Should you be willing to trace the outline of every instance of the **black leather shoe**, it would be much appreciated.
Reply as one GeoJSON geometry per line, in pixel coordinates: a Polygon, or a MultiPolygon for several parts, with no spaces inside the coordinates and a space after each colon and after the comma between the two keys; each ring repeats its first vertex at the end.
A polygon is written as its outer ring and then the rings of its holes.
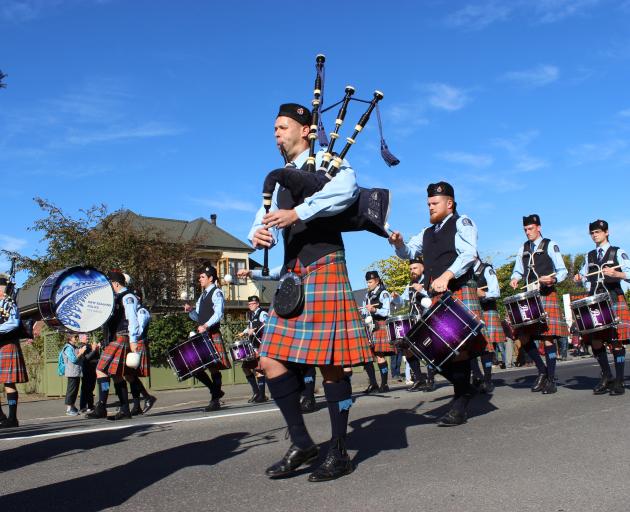
{"type": "Polygon", "coordinates": [[[407,391],[412,392],[416,392],[420,391],[424,389],[426,385],[426,383],[420,380],[418,380],[413,383],[408,389],[407,387],[407,391]]]}
{"type": "Polygon", "coordinates": [[[550,379],[552,380],[547,379],[544,389],[542,390],[542,394],[552,394],[557,392],[557,387],[555,381],[556,380],[550,379]]]}
{"type": "Polygon", "coordinates": [[[364,394],[368,394],[373,393],[377,391],[379,391],[379,387],[377,385],[373,384],[369,384],[369,386],[364,390],[364,394]]]}
{"type": "Polygon", "coordinates": [[[113,416],[111,416],[107,418],[108,420],[113,421],[118,421],[128,419],[132,419],[132,416],[129,410],[123,411],[125,410],[120,410],[113,416]]]}
{"type": "Polygon", "coordinates": [[[204,411],[209,412],[215,411],[220,409],[221,407],[221,403],[220,405],[219,399],[212,399],[214,400],[210,400],[209,404],[204,409],[204,411]]]}
{"type": "Polygon", "coordinates": [[[382,384],[378,389],[379,392],[381,393],[385,393],[390,391],[390,389],[388,385],[386,384],[382,384]]]}
{"type": "Polygon", "coordinates": [[[625,388],[622,382],[615,381],[613,385],[610,390],[610,395],[615,396],[619,395],[623,395],[625,392],[625,388]]]}
{"type": "Polygon", "coordinates": [[[1,420],[0,423],[0,429],[7,428],[14,428],[19,427],[19,423],[17,419],[10,419],[5,416],[5,419],[1,420]]]}
{"type": "Polygon", "coordinates": [[[300,466],[312,462],[318,458],[319,454],[319,448],[316,444],[306,449],[301,449],[294,445],[291,446],[285,454],[282,459],[266,469],[265,474],[271,478],[281,478],[290,474],[300,466]]]}
{"type": "Polygon", "coordinates": [[[480,385],[479,389],[481,393],[490,394],[494,391],[495,387],[492,381],[491,380],[489,381],[485,381],[480,385]]]}
{"type": "Polygon", "coordinates": [[[150,395],[150,396],[146,398],[144,402],[144,406],[141,413],[145,414],[149,412],[149,411],[154,405],[157,401],[156,397],[150,395]]]}
{"type": "Polygon", "coordinates": [[[466,412],[459,410],[453,408],[446,413],[440,420],[439,425],[444,427],[457,426],[463,424],[467,422],[467,416],[466,412]]]}
{"type": "Polygon", "coordinates": [[[139,404],[137,405],[134,404],[134,405],[130,412],[131,415],[134,416],[142,415],[143,413],[142,408],[141,410],[139,404]]]}
{"type": "Polygon", "coordinates": [[[315,411],[316,409],[316,403],[314,398],[307,397],[303,397],[300,401],[300,408],[303,413],[311,413],[315,411]]]}
{"type": "Polygon", "coordinates": [[[610,389],[613,387],[614,381],[604,375],[593,390],[593,394],[598,395],[608,394],[610,389]]]}
{"type": "Polygon", "coordinates": [[[478,389],[480,388],[483,382],[483,380],[479,378],[476,377],[472,379],[472,386],[473,386],[478,389]]]}
{"type": "Polygon", "coordinates": [[[107,418],[107,411],[106,407],[103,403],[99,402],[95,405],[93,412],[92,410],[92,412],[85,415],[86,418],[91,419],[100,419],[107,418]]]}
{"type": "Polygon", "coordinates": [[[264,394],[257,394],[254,400],[255,403],[263,403],[268,401],[269,400],[267,396],[263,393],[264,394]]]}
{"type": "Polygon", "coordinates": [[[248,403],[254,403],[256,400],[258,396],[258,394],[257,392],[253,394],[249,400],[248,398],[248,403]]]}
{"type": "Polygon", "coordinates": [[[532,392],[538,392],[542,391],[545,386],[547,379],[545,374],[541,374],[539,373],[534,384],[531,389],[532,392]]]}
{"type": "Polygon", "coordinates": [[[501,362],[499,364],[499,368],[502,369],[506,369],[506,367],[505,363],[501,362]]]}
{"type": "Polygon", "coordinates": [[[435,384],[434,379],[428,379],[424,387],[423,391],[426,392],[431,392],[435,390],[435,384]]]}
{"type": "Polygon", "coordinates": [[[345,449],[343,451],[331,450],[324,461],[314,472],[309,475],[308,480],[310,482],[320,482],[333,480],[353,472],[354,466],[345,449]]]}

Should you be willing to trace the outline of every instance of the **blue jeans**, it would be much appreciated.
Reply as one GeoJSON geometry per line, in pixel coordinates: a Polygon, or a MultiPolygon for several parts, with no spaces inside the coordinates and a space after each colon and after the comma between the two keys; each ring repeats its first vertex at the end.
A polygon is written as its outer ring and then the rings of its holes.
{"type": "Polygon", "coordinates": [[[402,355],[402,351],[398,351],[395,355],[390,355],[390,364],[391,374],[392,378],[396,377],[400,377],[400,372],[403,354],[402,355]]]}

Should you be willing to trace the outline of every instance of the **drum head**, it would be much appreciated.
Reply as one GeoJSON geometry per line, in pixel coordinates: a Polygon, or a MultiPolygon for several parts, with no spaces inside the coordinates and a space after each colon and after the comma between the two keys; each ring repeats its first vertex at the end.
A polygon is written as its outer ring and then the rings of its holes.
{"type": "Polygon", "coordinates": [[[114,307],[114,291],[106,276],[94,268],[89,267],[77,266],[56,273],[46,280],[39,293],[38,305],[45,322],[52,327],[72,332],[83,333],[94,331],[106,323],[112,315],[114,307]],[[45,314],[46,309],[52,310],[55,319],[47,318],[45,314]]]}

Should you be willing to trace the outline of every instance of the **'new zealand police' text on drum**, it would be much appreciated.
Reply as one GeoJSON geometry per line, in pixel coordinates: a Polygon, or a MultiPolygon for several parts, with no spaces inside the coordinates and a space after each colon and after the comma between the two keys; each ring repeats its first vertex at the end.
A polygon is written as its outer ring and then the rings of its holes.
{"type": "Polygon", "coordinates": [[[601,293],[596,295],[591,296],[571,302],[571,309],[576,321],[578,332],[582,335],[611,328],[616,326],[618,322],[613,309],[609,293],[601,293]]]}
{"type": "Polygon", "coordinates": [[[207,332],[203,332],[192,336],[169,350],[167,358],[169,364],[175,373],[180,382],[191,377],[194,373],[220,361],[220,356],[207,332]]]}
{"type": "Polygon", "coordinates": [[[37,305],[43,320],[48,326],[61,331],[80,333],[86,333],[96,330],[106,323],[112,315],[114,307],[114,291],[106,276],[94,268],[85,266],[76,266],[55,272],[44,281],[39,289],[37,305]]]}
{"type": "Polygon", "coordinates": [[[539,290],[531,290],[506,298],[504,302],[508,315],[509,322],[513,328],[517,328],[539,323],[545,322],[547,317],[544,308],[539,290]]]}
{"type": "Polygon", "coordinates": [[[467,344],[478,336],[483,326],[483,321],[478,318],[458,299],[447,292],[426,312],[411,329],[405,339],[408,343],[410,350],[440,371],[448,360],[457,355],[463,350],[467,349],[467,344]]]}

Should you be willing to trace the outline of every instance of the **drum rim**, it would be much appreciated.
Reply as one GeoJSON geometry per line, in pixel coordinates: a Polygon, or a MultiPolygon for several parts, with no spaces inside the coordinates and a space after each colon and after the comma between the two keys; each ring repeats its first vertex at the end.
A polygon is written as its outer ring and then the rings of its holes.
{"type": "Polygon", "coordinates": [[[585,335],[600,331],[601,331],[609,329],[615,329],[619,325],[619,321],[616,317],[612,324],[607,325],[603,326],[599,326],[592,329],[582,330],[578,329],[578,333],[581,335],[585,335]]]}
{"type": "Polygon", "coordinates": [[[408,319],[410,320],[411,319],[411,315],[409,314],[406,314],[402,315],[391,316],[387,319],[387,323],[393,322],[396,321],[408,319]]]}
{"type": "Polygon", "coordinates": [[[521,300],[538,296],[542,296],[541,295],[539,290],[528,290],[530,291],[525,291],[518,294],[507,297],[502,300],[504,304],[515,302],[521,300]]]}
{"type": "Polygon", "coordinates": [[[247,344],[249,344],[253,346],[253,343],[248,339],[240,339],[232,342],[231,347],[237,346],[241,346],[247,344]]]}
{"type": "Polygon", "coordinates": [[[611,309],[612,307],[612,300],[609,293],[605,293],[598,294],[575,300],[570,303],[571,308],[576,307],[581,307],[584,305],[589,305],[602,302],[607,301],[611,303],[611,309]],[[601,298],[595,301],[599,297],[601,298]]]}
{"type": "Polygon", "coordinates": [[[100,327],[87,332],[92,332],[100,328],[110,320],[114,312],[115,306],[115,293],[109,280],[105,274],[96,268],[90,265],[74,265],[54,272],[50,275],[41,283],[37,296],[37,304],[39,313],[46,325],[58,331],[76,334],[80,334],[85,332],[68,328],[58,320],[56,316],[51,317],[45,317],[42,313],[40,304],[50,303],[52,313],[57,314],[52,304],[52,299],[58,287],[61,280],[74,271],[78,269],[94,271],[104,276],[111,290],[113,299],[111,310],[109,315],[100,327]],[[50,296],[47,300],[42,300],[41,294],[44,287],[52,281],[54,281],[54,285],[51,287],[50,296]]]}

